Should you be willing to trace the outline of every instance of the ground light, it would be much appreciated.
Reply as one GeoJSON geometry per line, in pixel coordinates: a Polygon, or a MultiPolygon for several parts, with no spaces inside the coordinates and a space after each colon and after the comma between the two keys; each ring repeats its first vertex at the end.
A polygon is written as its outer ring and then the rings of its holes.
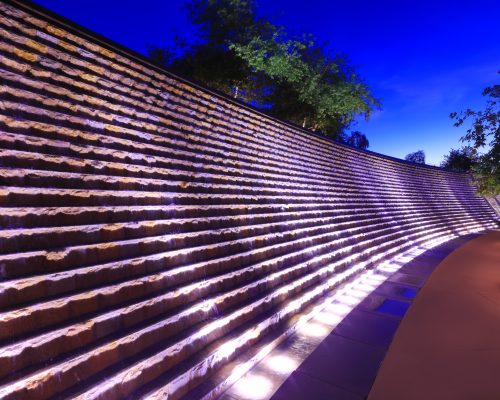
{"type": "MultiPolygon", "coordinates": [[[[365,298],[394,273],[407,263],[423,253],[443,243],[458,237],[458,235],[448,235],[437,239],[431,239],[422,244],[417,244],[409,250],[391,259],[381,262],[375,269],[362,271],[359,276],[339,290],[334,291],[308,313],[300,316],[298,322],[293,331],[298,340],[306,345],[311,342],[318,344],[365,298]]],[[[303,359],[298,359],[296,354],[275,344],[264,346],[252,360],[237,365],[226,383],[235,382],[233,386],[227,391],[229,395],[233,394],[239,399],[260,400],[269,399],[278,388],[294,370],[298,368],[303,359]]],[[[220,350],[231,352],[229,343],[227,347],[223,346],[220,350]]],[[[204,400],[209,399],[208,395],[204,400]]],[[[284,339],[291,336],[287,335],[284,339]]]]}

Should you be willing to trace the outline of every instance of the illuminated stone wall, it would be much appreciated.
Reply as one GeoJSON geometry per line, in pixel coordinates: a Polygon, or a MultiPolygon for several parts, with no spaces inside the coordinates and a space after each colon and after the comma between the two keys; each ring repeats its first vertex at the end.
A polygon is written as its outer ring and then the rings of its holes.
{"type": "Polygon", "coordinates": [[[247,349],[339,283],[371,265],[424,242],[494,227],[493,212],[483,199],[476,197],[466,175],[413,165],[344,147],[280,122],[163,73],[131,55],[21,7],[0,3],[0,222],[0,398],[45,399],[51,396],[114,399],[146,393],[161,398],[167,391],[173,399],[181,396],[239,352],[247,349]],[[230,337],[231,351],[222,346],[230,337]]]}

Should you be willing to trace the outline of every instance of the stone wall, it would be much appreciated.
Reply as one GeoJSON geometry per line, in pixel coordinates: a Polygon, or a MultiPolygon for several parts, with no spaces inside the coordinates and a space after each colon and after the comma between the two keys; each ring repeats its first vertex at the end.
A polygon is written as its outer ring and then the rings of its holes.
{"type": "Polygon", "coordinates": [[[179,398],[227,362],[271,333],[275,334],[300,311],[358,272],[422,243],[495,227],[494,214],[485,201],[475,196],[467,175],[414,165],[340,145],[269,117],[167,74],[134,55],[51,16],[11,1],[0,3],[0,252],[0,398],[27,399],[74,396],[109,399],[145,396],[179,398]]]}

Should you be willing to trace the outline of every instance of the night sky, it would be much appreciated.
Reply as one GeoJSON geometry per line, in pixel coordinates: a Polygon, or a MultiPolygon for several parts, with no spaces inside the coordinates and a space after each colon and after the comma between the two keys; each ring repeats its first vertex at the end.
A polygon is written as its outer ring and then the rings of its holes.
{"type": "MultiPolygon", "coordinates": [[[[448,116],[450,112],[468,108],[480,108],[485,104],[481,92],[486,86],[499,83],[500,55],[500,1],[400,1],[257,0],[259,13],[295,32],[310,32],[323,41],[328,41],[332,49],[341,53],[347,53],[352,64],[359,66],[359,73],[366,79],[376,97],[382,98],[382,111],[376,112],[368,122],[362,120],[352,128],[364,132],[370,140],[370,150],[402,158],[408,153],[421,149],[425,151],[428,164],[438,164],[449,150],[463,145],[458,141],[467,128],[455,128],[448,116]]],[[[148,44],[159,46],[172,43],[172,37],[177,34],[188,39],[193,36],[194,28],[187,20],[183,8],[184,1],[134,0],[35,0],[41,5],[138,52],[145,53],[148,44]]]]}

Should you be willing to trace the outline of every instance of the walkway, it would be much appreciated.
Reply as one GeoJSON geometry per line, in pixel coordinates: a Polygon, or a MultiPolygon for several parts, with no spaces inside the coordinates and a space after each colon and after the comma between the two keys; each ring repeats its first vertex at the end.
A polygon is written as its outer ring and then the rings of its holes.
{"type": "Polygon", "coordinates": [[[496,231],[469,242],[448,256],[438,267],[418,295],[397,332],[383,363],[368,400],[421,400],[500,400],[500,231],[496,231]]]}
{"type": "MultiPolygon", "coordinates": [[[[406,370],[401,364],[404,360],[405,349],[395,351],[399,357],[393,357],[393,347],[401,341],[402,332],[415,332],[412,337],[418,338],[426,323],[418,329],[414,326],[407,327],[406,320],[412,321],[429,289],[435,286],[433,282],[441,276],[442,266],[451,263],[452,267],[445,267],[451,277],[443,278],[450,284],[438,283],[444,292],[450,293],[449,288],[458,288],[461,281],[472,281],[491,278],[496,273],[496,291],[500,288],[499,272],[490,267],[490,277],[485,277],[483,273],[476,274],[477,266],[472,273],[473,279],[453,268],[456,258],[470,267],[470,257],[482,266],[481,271],[485,271],[488,265],[492,266],[493,258],[499,255],[500,231],[484,235],[466,235],[433,248],[414,258],[410,256],[403,266],[392,265],[398,270],[354,308],[330,333],[323,334],[319,331],[303,332],[293,336],[281,345],[241,379],[221,397],[225,400],[262,400],[271,398],[275,400],[363,400],[367,398],[383,362],[384,367],[369,400],[433,399],[426,393],[411,390],[412,381],[417,386],[422,385],[420,381],[413,381],[416,371],[406,370]],[[407,371],[409,378],[399,376],[407,371]],[[417,394],[411,398],[409,392],[417,394]],[[437,267],[439,272],[432,273],[437,267]]],[[[472,315],[462,314],[464,324],[474,320],[472,315]]],[[[435,321],[431,321],[430,331],[439,335],[435,321]]],[[[440,299],[431,299],[430,308],[437,309],[435,301],[442,303],[440,299]]],[[[491,339],[500,338],[500,331],[491,332],[491,339]]],[[[452,299],[459,309],[458,318],[464,305],[452,299]]],[[[326,321],[316,317],[311,326],[326,321]]],[[[358,290],[352,290],[346,298],[357,295],[358,290]]],[[[334,302],[325,316],[336,307],[334,302]]],[[[446,400],[441,393],[435,399],[446,400]]],[[[483,398],[469,396],[470,400],[483,398]]],[[[497,308],[497,323],[500,312],[497,308]]],[[[418,371],[422,365],[416,365],[418,371]]],[[[452,325],[450,329],[457,329],[452,325]]]]}

